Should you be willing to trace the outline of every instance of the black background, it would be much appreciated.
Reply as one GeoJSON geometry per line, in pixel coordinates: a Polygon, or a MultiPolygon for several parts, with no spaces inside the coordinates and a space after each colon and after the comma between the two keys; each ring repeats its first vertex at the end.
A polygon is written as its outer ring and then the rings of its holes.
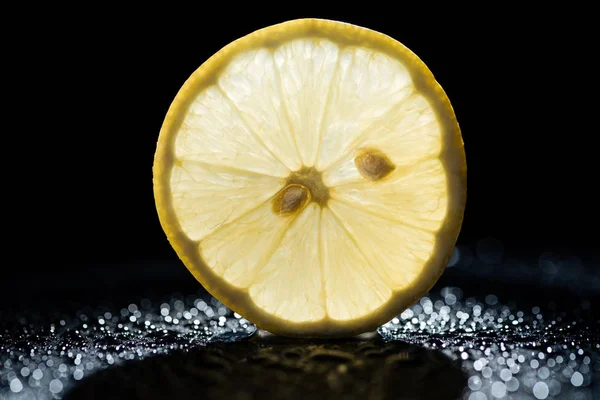
{"type": "Polygon", "coordinates": [[[589,36],[593,31],[574,17],[555,14],[551,18],[519,13],[489,14],[459,19],[446,18],[443,22],[414,17],[407,23],[396,15],[294,13],[231,19],[190,15],[181,9],[178,16],[152,19],[130,14],[107,13],[97,18],[74,18],[51,24],[39,38],[40,51],[35,58],[34,70],[43,71],[44,88],[41,94],[52,113],[46,132],[35,132],[49,140],[52,151],[39,171],[41,178],[30,181],[37,194],[32,218],[24,219],[16,246],[28,245],[23,262],[6,263],[2,286],[19,301],[38,299],[46,290],[77,296],[90,289],[109,290],[119,285],[120,279],[135,280],[138,286],[176,281],[189,288],[197,285],[171,248],[157,218],[152,191],[152,163],[159,130],[170,103],[188,76],[215,52],[233,40],[262,27],[300,17],[320,17],[354,23],[385,33],[405,44],[427,64],[448,95],[454,107],[464,136],[468,173],[468,201],[459,245],[474,247],[480,238],[494,237],[503,243],[506,254],[531,258],[548,251],[581,257],[589,266],[598,264],[598,189],[597,124],[592,122],[598,97],[590,90],[597,77],[589,36]]]}

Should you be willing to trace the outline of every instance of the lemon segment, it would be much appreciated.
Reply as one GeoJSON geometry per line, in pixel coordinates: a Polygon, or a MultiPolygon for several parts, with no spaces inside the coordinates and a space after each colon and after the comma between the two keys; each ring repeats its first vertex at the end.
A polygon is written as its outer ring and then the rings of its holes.
{"type": "Polygon", "coordinates": [[[173,208],[177,218],[188,238],[194,241],[200,240],[210,233],[235,220],[248,211],[262,204],[272,197],[281,187],[283,180],[273,177],[250,172],[232,170],[226,167],[200,163],[193,161],[180,161],[172,167],[171,184],[173,208]]]}
{"type": "Polygon", "coordinates": [[[342,225],[339,218],[332,213],[330,209],[326,208],[322,212],[321,223],[323,280],[325,284],[325,294],[326,308],[328,316],[335,320],[348,320],[368,314],[383,305],[392,295],[388,279],[378,273],[371,262],[366,259],[361,248],[357,246],[356,238],[342,225]]]}
{"type": "Polygon", "coordinates": [[[316,168],[323,171],[351,149],[356,140],[374,124],[385,123],[387,113],[394,110],[401,101],[410,95],[413,89],[410,76],[407,70],[400,62],[380,53],[355,47],[347,47],[340,50],[338,69],[331,86],[331,96],[322,128],[321,147],[316,168]]]}
{"type": "Polygon", "coordinates": [[[260,308],[280,318],[294,322],[312,322],[324,319],[326,315],[322,270],[320,263],[320,228],[321,208],[315,203],[311,203],[294,221],[286,233],[280,245],[267,263],[259,272],[256,277],[256,283],[250,287],[249,292],[251,298],[260,308]]]}
{"type": "Polygon", "coordinates": [[[304,167],[314,167],[320,145],[320,133],[323,116],[328,104],[328,100],[334,74],[338,68],[339,54],[339,47],[330,41],[324,40],[314,40],[299,39],[283,44],[275,50],[273,56],[279,72],[283,97],[285,101],[286,109],[293,127],[297,147],[304,167]]]}
{"type": "Polygon", "coordinates": [[[218,85],[234,107],[238,110],[248,129],[256,135],[273,156],[282,162],[291,172],[300,169],[302,165],[285,107],[285,103],[282,94],[278,72],[272,52],[267,49],[260,49],[253,51],[245,52],[234,58],[218,80],[218,85]]]}
{"type": "Polygon", "coordinates": [[[175,155],[179,160],[198,161],[209,165],[224,166],[260,173],[271,176],[286,177],[291,171],[272,154],[263,144],[260,138],[252,132],[239,110],[225,95],[217,86],[212,86],[206,90],[198,94],[190,106],[181,124],[175,143],[175,155]]]}
{"type": "Polygon", "coordinates": [[[265,266],[275,251],[279,246],[292,220],[288,218],[282,218],[272,212],[272,207],[268,202],[264,202],[259,207],[250,211],[233,222],[216,230],[200,242],[199,248],[202,258],[218,276],[222,276],[230,284],[239,288],[246,288],[253,284],[260,269],[265,266]]]}
{"type": "Polygon", "coordinates": [[[382,181],[370,182],[361,177],[344,185],[336,186],[330,189],[331,198],[341,201],[354,207],[394,222],[400,225],[409,225],[421,230],[426,230],[433,234],[439,230],[446,218],[448,202],[447,195],[447,182],[444,169],[441,161],[437,159],[428,159],[408,167],[399,167],[382,181]]]}
{"type": "Polygon", "coordinates": [[[385,154],[397,167],[410,166],[422,160],[439,156],[442,149],[443,140],[441,127],[430,104],[421,94],[415,93],[406,98],[381,121],[365,129],[355,140],[353,148],[326,170],[323,174],[324,183],[330,187],[352,182],[363,182],[364,180],[355,166],[355,160],[361,149],[377,149],[384,150],[385,154]]]}
{"type": "Polygon", "coordinates": [[[160,133],[154,164],[154,191],[160,222],[171,244],[188,269],[208,291],[238,313],[270,332],[291,336],[338,337],[366,332],[393,318],[430,289],[441,274],[451,254],[461,226],[466,198],[466,166],[461,133],[448,98],[422,61],[400,43],[378,32],[335,21],[304,19],[282,23],[255,32],[226,46],[195,71],[178,93],[169,110],[160,133]]]}
{"type": "Polygon", "coordinates": [[[424,264],[428,261],[435,245],[435,238],[433,233],[420,230],[370,213],[360,206],[350,206],[340,201],[330,200],[329,208],[340,220],[351,236],[355,239],[356,245],[364,255],[368,262],[378,267],[374,270],[389,284],[391,288],[397,291],[412,285],[421,272],[424,264]]]}

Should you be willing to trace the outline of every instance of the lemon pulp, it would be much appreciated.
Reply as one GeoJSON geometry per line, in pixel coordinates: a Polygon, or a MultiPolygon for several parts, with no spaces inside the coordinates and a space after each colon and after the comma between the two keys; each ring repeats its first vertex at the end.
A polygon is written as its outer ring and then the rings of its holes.
{"type": "Polygon", "coordinates": [[[304,18],[261,29],[224,47],[190,76],[173,101],[160,132],[154,166],[155,199],[161,223],[174,249],[193,275],[218,299],[262,328],[284,335],[343,336],[369,331],[395,316],[429,290],[443,271],[461,227],[466,195],[466,167],[461,134],[448,98],[422,61],[399,42],[375,31],[339,22],[304,18]]]}

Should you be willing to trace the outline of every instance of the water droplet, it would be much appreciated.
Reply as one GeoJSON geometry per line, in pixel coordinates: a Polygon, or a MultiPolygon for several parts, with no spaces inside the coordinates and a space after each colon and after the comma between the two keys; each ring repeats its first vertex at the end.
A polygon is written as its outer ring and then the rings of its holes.
{"type": "Polygon", "coordinates": [[[491,392],[493,396],[497,398],[501,398],[505,396],[507,390],[506,386],[503,382],[497,381],[492,384],[491,388],[491,392]]]}
{"type": "Polygon", "coordinates": [[[80,380],[82,379],[84,374],[82,369],[75,369],[75,371],[73,373],[73,378],[76,380],[80,380]]]}
{"type": "Polygon", "coordinates": [[[51,381],[49,385],[49,390],[54,394],[60,393],[63,389],[63,384],[59,379],[55,379],[51,381]]]}
{"type": "Polygon", "coordinates": [[[542,400],[547,398],[549,394],[549,390],[548,385],[544,382],[537,382],[533,387],[533,393],[536,398],[542,400]]]}
{"type": "Polygon", "coordinates": [[[511,377],[506,383],[506,387],[508,391],[513,392],[517,391],[518,390],[520,385],[518,380],[514,377],[511,377]]]}
{"type": "Polygon", "coordinates": [[[538,377],[545,380],[546,379],[549,377],[550,373],[548,368],[547,367],[543,367],[538,370],[538,377]]]}
{"type": "Polygon", "coordinates": [[[491,368],[486,366],[482,370],[482,376],[484,376],[486,378],[490,378],[492,376],[493,372],[491,368]]]}
{"type": "Polygon", "coordinates": [[[508,369],[502,369],[500,372],[500,376],[503,381],[507,381],[511,379],[512,378],[512,374],[510,370],[508,369]]]}
{"type": "Polygon", "coordinates": [[[573,386],[578,387],[582,385],[584,380],[583,375],[579,372],[575,372],[571,377],[570,381],[573,386]]]}
{"type": "Polygon", "coordinates": [[[38,368],[33,371],[32,376],[34,379],[38,380],[42,379],[43,375],[43,372],[38,368]]]}
{"type": "Polygon", "coordinates": [[[476,392],[472,392],[469,396],[468,400],[488,400],[486,394],[482,393],[484,392],[477,391],[476,392]]]}
{"type": "Polygon", "coordinates": [[[474,375],[468,379],[468,386],[471,390],[475,391],[480,389],[482,385],[482,381],[481,380],[478,376],[474,375]]]}
{"type": "Polygon", "coordinates": [[[13,378],[10,382],[10,390],[15,393],[18,393],[22,391],[23,389],[23,385],[21,381],[17,378],[13,378]]]}
{"type": "Polygon", "coordinates": [[[554,379],[551,379],[548,383],[549,390],[549,394],[552,396],[557,396],[561,391],[561,386],[560,382],[554,379]]]}

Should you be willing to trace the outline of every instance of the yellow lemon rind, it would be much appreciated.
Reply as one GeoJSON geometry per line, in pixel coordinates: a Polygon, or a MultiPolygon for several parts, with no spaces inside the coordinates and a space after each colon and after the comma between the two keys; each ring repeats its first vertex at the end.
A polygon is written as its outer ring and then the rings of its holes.
{"type": "Polygon", "coordinates": [[[449,99],[428,68],[415,54],[395,39],[375,31],[350,24],[327,20],[310,18],[289,21],[258,30],[227,45],[200,66],[189,78],[180,89],[167,112],[159,135],[153,168],[154,196],[161,225],[170,243],[183,263],[206,290],[234,311],[253,322],[260,328],[283,336],[345,337],[373,331],[416,302],[433,287],[445,269],[454,247],[461,227],[466,201],[466,162],[461,132],[449,99]],[[216,82],[216,78],[235,55],[253,48],[275,47],[289,40],[305,37],[318,37],[330,39],[340,45],[362,46],[380,51],[401,61],[409,70],[416,89],[428,99],[442,128],[443,145],[439,158],[444,165],[447,176],[448,205],[446,218],[436,235],[435,247],[431,258],[423,268],[421,275],[407,288],[393,294],[389,301],[370,313],[360,318],[344,321],[336,321],[326,317],[322,320],[298,323],[289,321],[266,312],[257,306],[247,293],[231,285],[212,271],[201,258],[197,245],[186,236],[176,218],[171,199],[170,175],[174,160],[174,145],[176,136],[189,106],[197,94],[216,82]]]}

